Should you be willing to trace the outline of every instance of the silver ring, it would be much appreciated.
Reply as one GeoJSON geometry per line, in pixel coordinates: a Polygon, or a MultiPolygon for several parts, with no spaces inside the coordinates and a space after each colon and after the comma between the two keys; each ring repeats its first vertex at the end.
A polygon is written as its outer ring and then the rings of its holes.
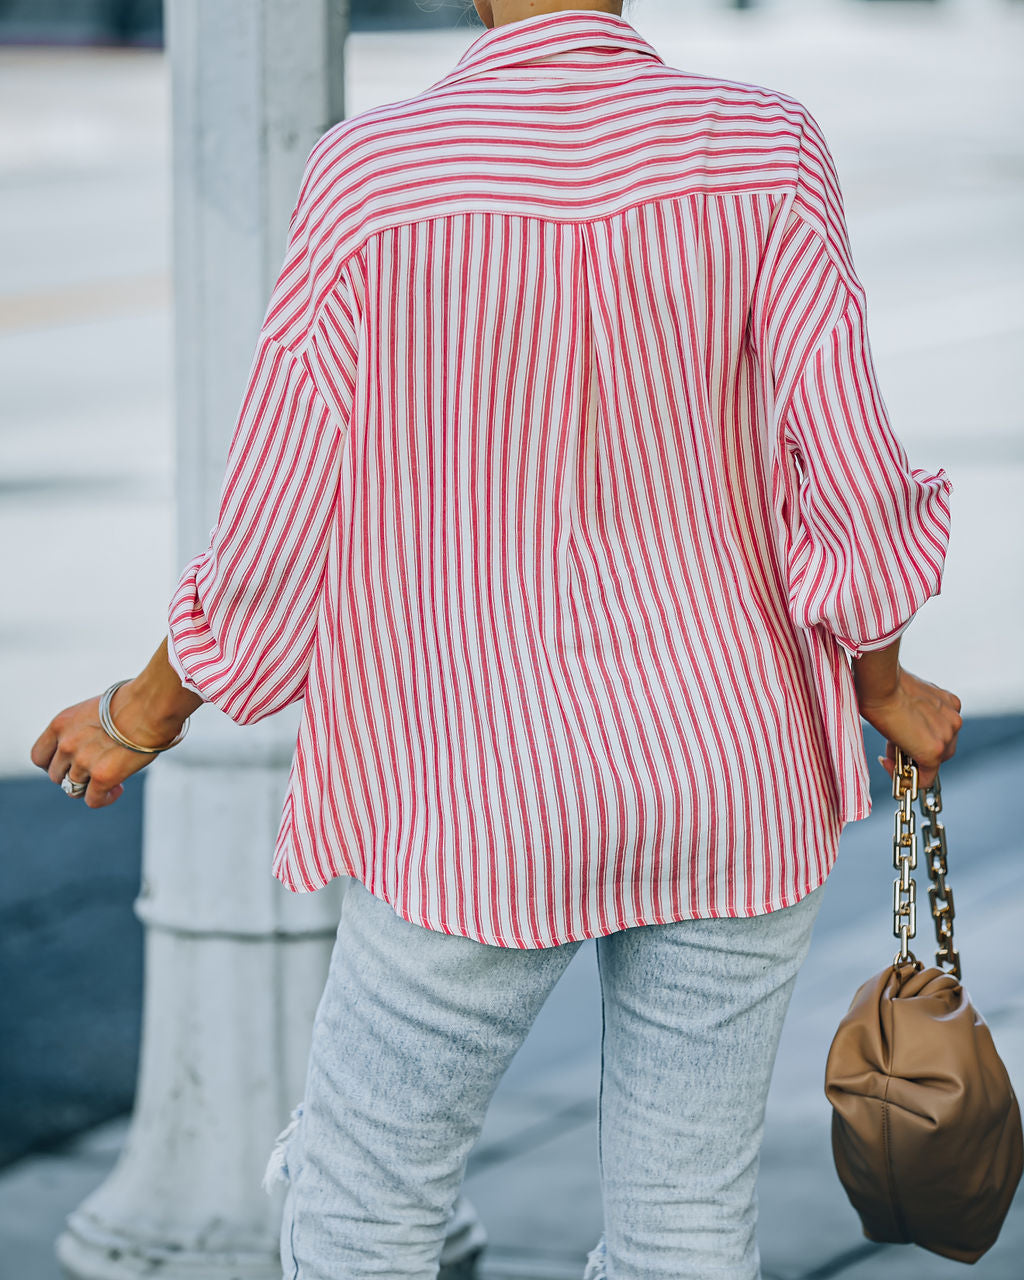
{"type": "Polygon", "coordinates": [[[86,791],[88,787],[88,782],[75,782],[71,780],[68,772],[61,781],[60,785],[62,790],[69,796],[74,798],[81,797],[86,791]]]}

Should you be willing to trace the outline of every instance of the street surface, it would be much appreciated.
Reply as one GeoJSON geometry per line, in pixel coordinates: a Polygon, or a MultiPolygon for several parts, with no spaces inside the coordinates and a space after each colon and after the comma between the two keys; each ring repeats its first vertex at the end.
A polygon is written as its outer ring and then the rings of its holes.
{"type": "MultiPolygon", "coordinates": [[[[60,795],[28,762],[29,747],[53,713],[140,669],[164,634],[166,604],[181,567],[174,561],[168,72],[161,53],[0,50],[0,336],[0,539],[7,552],[0,564],[0,815],[7,858],[0,897],[0,981],[19,991],[6,1017],[26,1019],[21,1043],[34,1051],[20,1079],[38,1078],[39,1093],[17,1103],[40,1114],[70,1079],[96,1081],[81,1115],[113,1115],[130,1090],[141,957],[140,933],[131,911],[141,794],[120,811],[76,815],[105,827],[76,834],[60,795]],[[75,1014],[91,997],[110,1016],[99,1040],[75,1014]],[[103,1079],[103,1044],[116,1066],[103,1079]]],[[[802,100],[820,121],[840,169],[856,263],[867,291],[874,356],[893,423],[915,466],[946,468],[953,482],[953,530],[942,595],[928,602],[903,640],[903,666],[959,694],[966,721],[957,758],[943,766],[943,797],[964,979],[1024,1097],[1024,1009],[1016,944],[1024,918],[1024,841],[1014,805],[1024,777],[1024,501],[1024,416],[1020,386],[1024,283],[1024,3],[957,0],[935,5],[786,0],[743,15],[673,0],[641,0],[627,16],[673,65],[781,88],[802,100]]],[[[946,1280],[964,1269],[918,1250],[866,1243],[832,1169],[822,1077],[829,1041],[858,984],[891,960],[892,800],[878,764],[879,738],[865,726],[876,808],[869,820],[848,826],[784,1032],[770,1099],[760,1183],[764,1280],[946,1280]]],[[[499,1089],[466,1183],[491,1235],[484,1280],[577,1278],[601,1227],[594,1121],[601,1016],[592,945],[582,947],[499,1089]]],[[[57,1280],[51,1245],[66,1215],[110,1169],[127,1129],[117,1118],[52,1151],[25,1157],[0,1172],[0,1279],[57,1280]]],[[[455,64],[472,31],[355,32],[347,47],[349,114],[423,88],[455,64]]],[[[1019,1280],[1024,1270],[1024,1196],[1020,1195],[997,1247],[971,1270],[978,1280],[1019,1280]]],[[[920,912],[918,955],[930,960],[928,911],[920,912]]]]}

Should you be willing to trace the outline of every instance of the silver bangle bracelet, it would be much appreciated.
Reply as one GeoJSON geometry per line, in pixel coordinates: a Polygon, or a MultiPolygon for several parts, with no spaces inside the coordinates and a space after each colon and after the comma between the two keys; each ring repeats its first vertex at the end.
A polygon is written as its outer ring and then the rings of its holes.
{"type": "Polygon", "coordinates": [[[113,696],[117,689],[130,681],[131,677],[113,683],[101,697],[99,705],[99,716],[102,727],[107,734],[121,746],[142,754],[153,754],[167,750],[179,744],[187,734],[190,717],[185,720],[181,730],[173,741],[163,746],[153,747],[144,747],[130,741],[123,736],[114,724],[110,708],[113,696]]]}

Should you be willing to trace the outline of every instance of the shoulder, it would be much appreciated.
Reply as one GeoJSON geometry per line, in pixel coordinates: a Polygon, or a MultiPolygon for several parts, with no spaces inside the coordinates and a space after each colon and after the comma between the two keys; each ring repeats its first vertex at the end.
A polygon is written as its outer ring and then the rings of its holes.
{"type": "Polygon", "coordinates": [[[810,114],[806,106],[794,96],[778,89],[757,83],[704,74],[665,65],[651,78],[661,90],[672,85],[682,97],[691,99],[695,105],[705,104],[709,115],[717,114],[725,120],[731,116],[774,123],[794,136],[799,134],[810,114]]]}
{"type": "Polygon", "coordinates": [[[784,91],[757,83],[699,74],[666,66],[658,80],[675,87],[677,103],[689,106],[693,113],[702,113],[710,131],[732,132],[751,146],[760,146],[799,166],[808,152],[816,154],[827,150],[823,132],[817,120],[804,102],[784,91]]]}
{"type": "Polygon", "coordinates": [[[378,170],[383,156],[414,146],[414,136],[429,102],[429,93],[425,92],[414,96],[385,103],[343,119],[327,130],[314,145],[307,159],[299,200],[314,201],[327,188],[343,186],[352,187],[378,170]]]}
{"type": "Polygon", "coordinates": [[[338,252],[353,249],[368,210],[376,207],[389,191],[402,188],[401,170],[415,164],[418,147],[417,124],[423,125],[422,95],[390,102],[345,118],[328,129],[312,147],[305,164],[293,218],[293,231],[308,242],[311,248],[329,238],[338,252]]]}
{"type": "Polygon", "coordinates": [[[695,73],[665,65],[649,79],[656,91],[657,100],[687,133],[702,134],[713,148],[728,157],[728,162],[744,165],[750,176],[765,177],[775,189],[794,193],[809,179],[814,187],[832,179],[834,167],[823,130],[807,104],[790,93],[762,84],[695,73]]]}

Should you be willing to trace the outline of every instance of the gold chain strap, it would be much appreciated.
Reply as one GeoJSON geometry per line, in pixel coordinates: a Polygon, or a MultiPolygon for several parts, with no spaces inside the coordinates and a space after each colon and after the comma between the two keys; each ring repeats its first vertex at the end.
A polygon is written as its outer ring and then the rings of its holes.
{"type": "MultiPolygon", "coordinates": [[[[916,883],[912,874],[917,865],[917,834],[913,801],[919,797],[917,764],[897,746],[895,750],[895,763],[892,793],[899,803],[895,816],[894,835],[894,866],[899,873],[894,882],[894,934],[902,944],[893,961],[894,968],[911,961],[918,968],[923,967],[910,950],[909,942],[916,934],[916,883]]],[[[945,882],[948,873],[945,828],[938,816],[942,808],[939,777],[938,772],[930,788],[920,790],[920,808],[926,821],[923,829],[924,847],[931,884],[929,894],[937,941],[936,961],[939,968],[946,966],[958,981],[961,977],[960,957],[953,944],[954,901],[952,891],[945,882]]]]}

